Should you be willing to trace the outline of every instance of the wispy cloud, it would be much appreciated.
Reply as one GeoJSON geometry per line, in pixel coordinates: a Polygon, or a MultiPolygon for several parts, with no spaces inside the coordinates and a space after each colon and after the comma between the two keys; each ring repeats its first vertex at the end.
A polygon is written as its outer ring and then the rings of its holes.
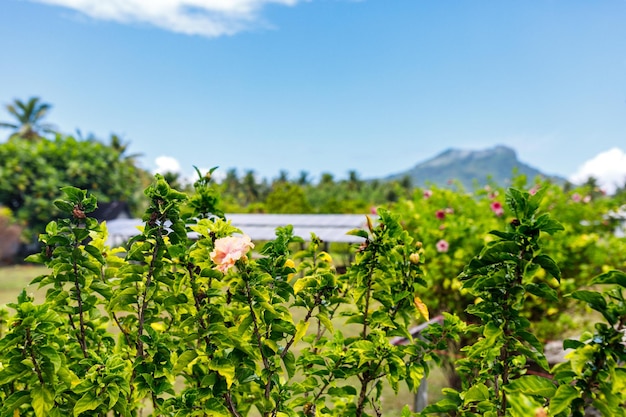
{"type": "Polygon", "coordinates": [[[122,23],[146,23],[166,30],[189,35],[199,35],[209,37],[216,37],[228,35],[264,25],[261,15],[261,10],[266,6],[272,4],[291,6],[306,0],[30,0],[37,2],[69,8],[95,19],[114,21],[122,23]]]}
{"type": "Polygon", "coordinates": [[[618,148],[613,148],[599,154],[587,161],[569,178],[571,182],[578,184],[584,183],[587,179],[591,177],[595,178],[600,186],[609,193],[615,192],[616,188],[625,184],[626,180],[626,152],[618,148]]]}

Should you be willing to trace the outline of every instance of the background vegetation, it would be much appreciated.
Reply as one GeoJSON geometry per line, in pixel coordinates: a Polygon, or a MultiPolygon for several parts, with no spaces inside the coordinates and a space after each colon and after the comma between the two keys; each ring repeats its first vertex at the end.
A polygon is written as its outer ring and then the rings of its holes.
{"type": "MultiPolygon", "coordinates": [[[[468,190],[454,181],[447,187],[414,187],[408,177],[387,182],[361,179],[356,171],[350,171],[345,179],[336,179],[330,174],[325,174],[315,183],[305,171],[292,179],[286,171],[271,180],[257,178],[253,170],[240,174],[231,168],[220,181],[202,194],[196,194],[193,185],[175,173],[165,174],[166,179],[186,195],[196,195],[182,210],[183,216],[212,207],[215,213],[230,212],[285,213],[393,213],[407,240],[418,243],[423,260],[420,269],[425,286],[415,288],[416,295],[427,304],[431,315],[454,314],[465,323],[474,323],[478,319],[466,309],[476,301],[476,293],[465,287],[459,277],[473,258],[496,238],[487,231],[507,229],[518,217],[507,203],[505,190],[494,183],[468,190]]],[[[9,110],[16,120],[2,124],[12,130],[8,140],[0,145],[0,237],[0,260],[8,261],[10,243],[20,240],[31,242],[44,231],[48,221],[60,215],[68,219],[79,214],[53,203],[62,196],[61,187],[70,185],[85,189],[97,197],[99,202],[122,201],[128,203],[135,215],[140,216],[147,203],[141,198],[151,176],[139,167],[135,156],[126,154],[127,146],[114,134],[107,143],[98,139],[60,134],[43,120],[51,107],[32,98],[27,102],[16,101],[9,110]]],[[[515,178],[513,186],[532,195],[541,190],[542,198],[536,210],[553,214],[564,228],[558,233],[543,237],[541,250],[549,253],[560,269],[559,280],[542,270],[537,271],[538,278],[556,292],[557,297],[543,297],[531,293],[525,300],[520,314],[540,343],[592,330],[591,320],[598,316],[589,314],[594,308],[565,295],[587,288],[594,277],[612,270],[626,271],[626,239],[616,231],[622,220],[615,216],[626,205],[626,186],[613,195],[605,195],[592,178],[584,186],[562,185],[539,178],[530,178],[520,175],[515,178]]],[[[448,339],[440,361],[450,386],[461,390],[462,384],[455,363],[465,347],[475,342],[478,335],[463,331],[458,337],[448,339]]],[[[16,270],[0,269],[0,291],[13,292],[27,279],[12,281],[16,270]]],[[[202,181],[209,182],[216,172],[207,174],[202,181]]],[[[334,261],[345,258],[338,253],[334,261]]],[[[0,303],[11,301],[0,297],[0,303]]]]}

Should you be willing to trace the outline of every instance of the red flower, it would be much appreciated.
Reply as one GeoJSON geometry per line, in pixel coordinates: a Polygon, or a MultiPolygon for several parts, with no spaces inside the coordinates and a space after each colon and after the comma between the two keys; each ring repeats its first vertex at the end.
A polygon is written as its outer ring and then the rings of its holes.
{"type": "Polygon", "coordinates": [[[492,211],[498,216],[500,216],[504,214],[504,209],[501,203],[497,201],[493,201],[490,206],[492,211]]]}
{"type": "Polygon", "coordinates": [[[437,219],[442,220],[445,218],[446,214],[444,210],[438,210],[437,209],[436,214],[437,219]]]}

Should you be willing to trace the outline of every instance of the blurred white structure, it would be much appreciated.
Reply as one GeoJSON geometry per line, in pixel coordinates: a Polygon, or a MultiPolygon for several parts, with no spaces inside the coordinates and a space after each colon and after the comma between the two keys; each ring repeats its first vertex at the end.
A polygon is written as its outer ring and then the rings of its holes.
{"type": "MultiPolygon", "coordinates": [[[[346,234],[352,229],[367,229],[366,215],[357,214],[226,214],[226,219],[231,221],[233,225],[249,236],[254,241],[267,241],[275,238],[275,231],[277,227],[292,225],[294,234],[308,241],[313,233],[324,242],[361,243],[364,239],[360,237],[346,234]]],[[[123,244],[132,237],[140,233],[139,228],[144,225],[141,219],[122,218],[107,221],[107,227],[109,234],[107,244],[111,246],[118,246],[123,244]]]]}

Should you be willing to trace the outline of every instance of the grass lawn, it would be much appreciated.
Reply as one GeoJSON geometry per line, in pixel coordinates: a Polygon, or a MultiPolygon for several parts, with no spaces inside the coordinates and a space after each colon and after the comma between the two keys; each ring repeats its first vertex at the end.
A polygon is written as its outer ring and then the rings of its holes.
{"type": "Polygon", "coordinates": [[[22,289],[27,288],[27,292],[32,293],[37,293],[37,286],[29,287],[29,283],[36,277],[45,273],[47,269],[44,267],[36,265],[15,265],[13,266],[0,267],[0,306],[16,301],[17,297],[22,290],[22,289]]]}

